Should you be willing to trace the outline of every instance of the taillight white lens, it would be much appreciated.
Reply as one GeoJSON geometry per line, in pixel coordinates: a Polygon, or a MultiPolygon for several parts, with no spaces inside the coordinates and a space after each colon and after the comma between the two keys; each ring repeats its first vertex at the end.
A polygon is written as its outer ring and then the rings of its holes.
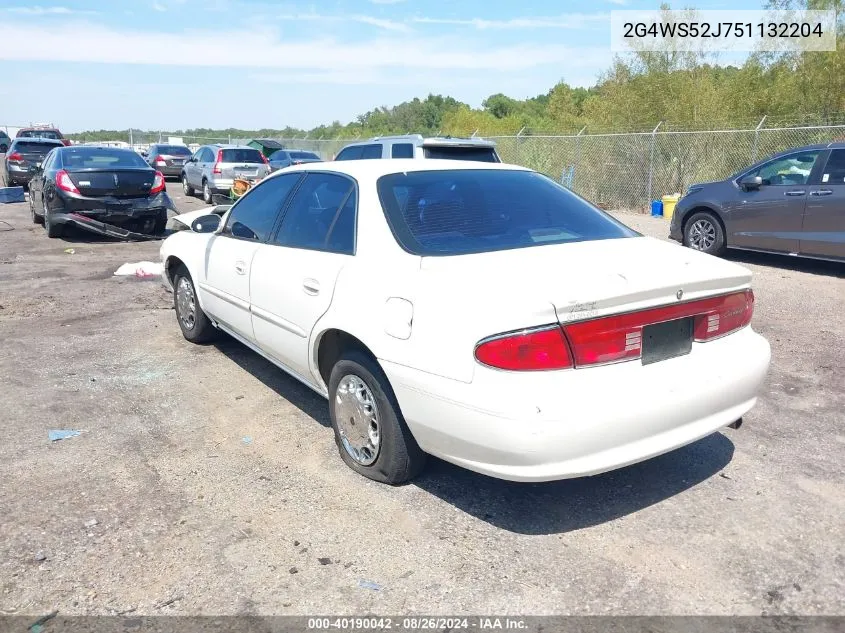
{"type": "Polygon", "coordinates": [[[154,161],[157,166],[166,166],[166,160],[162,155],[161,157],[160,155],[155,157],[154,161]]]}
{"type": "Polygon", "coordinates": [[[153,185],[150,192],[152,194],[154,194],[165,190],[166,186],[165,180],[163,174],[160,172],[156,171],[155,174],[153,185]]]}
{"type": "Polygon", "coordinates": [[[551,326],[544,329],[507,334],[482,342],[476,347],[475,354],[477,361],[495,368],[516,371],[528,371],[566,369],[573,366],[568,347],[559,326],[551,326]]]}
{"type": "Polygon", "coordinates": [[[67,192],[78,194],[80,193],[78,189],[74,184],[69,175],[65,170],[59,170],[56,174],[55,178],[56,186],[60,189],[67,192]]]}

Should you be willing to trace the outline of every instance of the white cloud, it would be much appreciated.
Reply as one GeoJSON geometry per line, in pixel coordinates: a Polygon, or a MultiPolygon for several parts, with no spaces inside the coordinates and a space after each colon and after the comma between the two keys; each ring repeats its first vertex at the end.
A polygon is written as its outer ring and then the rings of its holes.
{"type": "Polygon", "coordinates": [[[266,16],[266,20],[295,21],[338,22],[355,22],[369,25],[386,30],[403,32],[411,30],[406,23],[365,15],[356,14],[350,15],[327,15],[315,13],[299,13],[297,14],[286,14],[266,16]]]}
{"type": "Polygon", "coordinates": [[[381,5],[390,5],[397,4],[407,1],[405,0],[369,0],[372,4],[381,5]]]}
{"type": "Polygon", "coordinates": [[[22,15],[32,15],[36,16],[53,15],[61,15],[84,14],[92,15],[97,13],[96,11],[78,10],[60,6],[44,7],[36,5],[31,7],[11,7],[0,10],[1,11],[22,15]]]}
{"type": "Polygon", "coordinates": [[[627,5],[628,1],[629,0],[607,0],[612,4],[620,6],[624,6],[627,5]]]}
{"type": "Polygon", "coordinates": [[[413,22],[423,24],[471,26],[481,30],[488,29],[520,29],[543,28],[583,28],[593,23],[604,23],[609,22],[609,14],[605,13],[589,14],[581,14],[578,13],[551,17],[514,18],[502,20],[490,20],[481,18],[461,19],[418,17],[412,18],[413,22]]]}
{"type": "Polygon", "coordinates": [[[78,22],[67,24],[61,29],[27,23],[8,24],[3,44],[0,48],[0,60],[19,61],[45,61],[184,66],[298,69],[302,70],[359,72],[363,69],[390,68],[394,69],[487,70],[500,72],[521,71],[545,65],[564,65],[568,68],[594,68],[605,65],[609,59],[607,47],[568,47],[563,45],[531,44],[492,46],[490,42],[472,42],[462,38],[401,37],[379,38],[353,43],[326,38],[303,40],[280,39],[276,31],[262,27],[253,27],[241,30],[185,31],[176,39],[170,33],[119,30],[103,25],[78,22]],[[168,51],[159,58],[151,57],[150,51],[168,51]],[[40,42],[38,47],[28,46],[33,41],[40,42]],[[196,55],[195,50],[203,50],[203,55],[196,55]]]}
{"type": "Polygon", "coordinates": [[[158,2],[153,2],[152,6],[153,10],[160,12],[165,12],[168,10],[166,6],[163,5],[158,2]]]}

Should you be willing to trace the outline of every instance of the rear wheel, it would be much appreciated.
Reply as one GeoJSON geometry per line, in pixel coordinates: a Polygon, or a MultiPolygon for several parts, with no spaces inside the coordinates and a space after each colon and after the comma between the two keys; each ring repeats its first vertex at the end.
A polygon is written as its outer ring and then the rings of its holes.
{"type": "Polygon", "coordinates": [[[212,204],[213,199],[212,198],[212,192],[210,188],[207,180],[203,180],[202,187],[203,185],[202,191],[202,195],[203,201],[207,204],[212,204]]]}
{"type": "Polygon", "coordinates": [[[350,350],[342,355],[332,369],[329,381],[329,409],[337,446],[343,461],[353,470],[366,477],[380,482],[394,485],[403,483],[415,477],[424,468],[426,456],[417,444],[405,422],[387,378],[374,360],[357,350],[350,350]]]}
{"type": "Polygon", "coordinates": [[[194,193],[194,188],[189,185],[187,177],[185,174],[182,174],[182,179],[183,191],[186,196],[193,196],[195,192],[194,193]]]}
{"type": "Polygon", "coordinates": [[[60,238],[63,234],[63,225],[54,223],[52,220],[50,210],[46,207],[46,201],[43,205],[43,223],[49,238],[60,238]]]}
{"type": "Polygon", "coordinates": [[[688,219],[684,228],[684,245],[690,248],[713,255],[719,255],[723,253],[726,245],[724,231],[720,222],[714,215],[708,212],[698,212],[688,219]]]}
{"type": "Polygon", "coordinates": [[[175,273],[173,278],[174,296],[174,305],[178,323],[185,339],[198,344],[212,341],[217,337],[218,332],[200,306],[192,279],[185,266],[180,266],[175,273]]]}

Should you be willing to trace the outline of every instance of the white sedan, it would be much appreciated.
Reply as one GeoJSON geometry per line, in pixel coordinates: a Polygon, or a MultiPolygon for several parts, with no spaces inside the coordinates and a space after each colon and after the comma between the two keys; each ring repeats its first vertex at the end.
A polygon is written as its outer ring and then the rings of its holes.
{"type": "Polygon", "coordinates": [[[427,453],[490,476],[517,481],[544,481],[595,474],[628,465],[691,443],[741,419],[753,406],[770,362],[769,343],[750,328],[754,302],[749,271],[736,264],[636,233],[560,185],[535,172],[511,165],[452,161],[377,160],[305,165],[280,170],[261,182],[221,216],[208,212],[165,240],[160,251],[167,284],[174,289],[176,318],[186,340],[201,344],[223,330],[326,398],[340,455],[353,470],[378,481],[397,484],[420,473],[427,453]]]}

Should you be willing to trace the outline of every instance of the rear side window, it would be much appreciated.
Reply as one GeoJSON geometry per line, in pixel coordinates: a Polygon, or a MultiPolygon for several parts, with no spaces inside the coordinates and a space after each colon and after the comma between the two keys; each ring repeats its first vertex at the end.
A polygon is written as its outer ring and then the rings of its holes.
{"type": "Polygon", "coordinates": [[[632,237],[638,234],[550,179],[534,172],[511,170],[439,170],[401,173],[384,176],[378,180],[378,193],[388,221],[399,244],[412,254],[424,256],[440,256],[487,252],[551,244],[632,237]]]}
{"type": "Polygon", "coordinates": [[[355,217],[356,199],[354,183],[347,178],[332,174],[309,174],[294,196],[286,212],[277,236],[274,242],[280,246],[333,252],[344,254],[354,254],[355,236],[355,217]]]}
{"type": "Polygon", "coordinates": [[[823,184],[834,185],[845,185],[845,150],[832,150],[820,180],[823,184]]]}
{"type": "Polygon", "coordinates": [[[341,161],[342,160],[356,160],[362,158],[363,146],[351,146],[345,148],[339,152],[335,158],[335,160],[341,161]]]}
{"type": "Polygon", "coordinates": [[[392,145],[391,152],[391,158],[414,158],[414,145],[407,143],[397,144],[392,145]]]}
{"type": "Polygon", "coordinates": [[[284,150],[278,150],[269,156],[269,160],[276,161],[287,160],[287,152],[284,150]]]}
{"type": "Polygon", "coordinates": [[[56,147],[61,146],[61,144],[22,141],[20,142],[15,142],[13,146],[13,151],[17,151],[23,153],[46,155],[51,150],[56,147]]]}
{"type": "Polygon", "coordinates": [[[382,159],[382,146],[377,144],[374,145],[363,145],[361,159],[382,159]]]}
{"type": "Polygon", "coordinates": [[[500,162],[493,148],[477,147],[466,147],[438,146],[424,146],[424,154],[426,158],[435,159],[448,159],[487,162],[500,162]]]}
{"type": "Polygon", "coordinates": [[[148,164],[138,154],[131,150],[125,150],[95,147],[80,147],[78,148],[69,148],[63,152],[63,164],[68,168],[86,169],[103,168],[149,168],[148,164]]]}
{"type": "Polygon", "coordinates": [[[256,163],[260,164],[264,162],[262,158],[262,154],[257,150],[253,149],[223,149],[222,163],[256,163]]]}
{"type": "Polygon", "coordinates": [[[236,238],[259,241],[263,242],[268,238],[287,197],[301,178],[301,174],[295,173],[269,178],[259,184],[245,194],[232,208],[227,219],[223,232],[236,238]]]}

